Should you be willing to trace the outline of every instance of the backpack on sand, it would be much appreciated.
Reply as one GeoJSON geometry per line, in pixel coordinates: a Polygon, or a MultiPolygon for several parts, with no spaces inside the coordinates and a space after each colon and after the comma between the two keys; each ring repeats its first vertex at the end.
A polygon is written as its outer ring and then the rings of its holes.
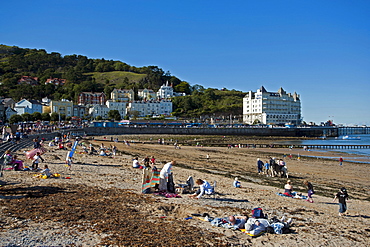
{"type": "Polygon", "coordinates": [[[262,208],[254,208],[252,211],[252,218],[265,218],[265,214],[264,216],[262,208]]]}

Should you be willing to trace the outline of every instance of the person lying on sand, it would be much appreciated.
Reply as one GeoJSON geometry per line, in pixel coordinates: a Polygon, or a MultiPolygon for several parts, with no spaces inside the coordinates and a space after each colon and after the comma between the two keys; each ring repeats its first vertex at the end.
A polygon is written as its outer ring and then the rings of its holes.
{"type": "Polygon", "coordinates": [[[259,220],[255,220],[254,223],[250,222],[245,224],[245,228],[246,232],[253,235],[257,235],[265,231],[266,231],[266,227],[262,224],[261,224],[259,220]]]}
{"type": "Polygon", "coordinates": [[[248,216],[237,216],[231,215],[233,216],[229,216],[228,219],[229,223],[233,226],[234,229],[243,229],[245,228],[245,224],[248,219],[248,216]]]}

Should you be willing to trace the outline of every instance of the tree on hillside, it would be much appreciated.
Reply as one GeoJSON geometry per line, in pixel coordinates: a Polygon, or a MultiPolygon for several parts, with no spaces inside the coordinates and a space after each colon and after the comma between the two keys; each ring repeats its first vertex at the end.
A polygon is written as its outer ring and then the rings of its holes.
{"type": "Polygon", "coordinates": [[[191,91],[189,83],[188,83],[184,81],[183,81],[178,84],[179,85],[174,86],[174,91],[177,92],[181,92],[187,94],[185,95],[190,95],[191,91]]]}
{"type": "Polygon", "coordinates": [[[122,120],[121,119],[121,116],[118,110],[110,110],[108,113],[108,118],[111,119],[118,121],[122,120]]]}

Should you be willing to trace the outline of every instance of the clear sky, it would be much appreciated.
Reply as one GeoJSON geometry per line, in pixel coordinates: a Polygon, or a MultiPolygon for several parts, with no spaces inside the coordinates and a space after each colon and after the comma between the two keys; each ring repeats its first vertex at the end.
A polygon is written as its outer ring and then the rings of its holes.
{"type": "Polygon", "coordinates": [[[320,123],[332,118],[336,124],[370,124],[370,0],[313,0],[309,1],[289,0],[231,0],[227,1],[207,0],[104,0],[57,0],[20,0],[16,1],[2,0],[1,5],[0,34],[0,44],[13,45],[25,48],[44,49],[48,52],[58,52],[63,55],[78,54],[93,58],[101,58],[119,60],[137,67],[155,65],[192,85],[198,84],[208,88],[223,88],[239,90],[244,92],[255,91],[263,85],[268,91],[275,92],[281,87],[289,93],[297,92],[301,97],[303,121],[320,123]]]}

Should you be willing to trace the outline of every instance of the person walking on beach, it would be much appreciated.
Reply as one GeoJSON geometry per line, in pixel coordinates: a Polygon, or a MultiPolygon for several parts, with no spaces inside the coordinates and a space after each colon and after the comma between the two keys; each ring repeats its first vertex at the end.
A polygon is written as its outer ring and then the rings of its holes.
{"type": "Polygon", "coordinates": [[[112,152],[113,156],[116,156],[117,152],[117,148],[114,144],[112,147],[112,152]]]}
{"type": "Polygon", "coordinates": [[[339,165],[342,166],[343,160],[343,158],[341,156],[339,159],[339,165]]]}
{"type": "Polygon", "coordinates": [[[265,172],[266,176],[269,176],[270,165],[269,161],[265,161],[267,162],[264,164],[265,172]]]}
{"type": "Polygon", "coordinates": [[[264,167],[263,161],[262,161],[258,158],[257,157],[257,162],[258,174],[262,174],[263,172],[263,165],[264,167]]]}
{"type": "Polygon", "coordinates": [[[66,158],[66,167],[69,169],[67,170],[71,170],[71,166],[73,162],[72,160],[72,156],[71,158],[68,152],[68,156],[66,158]]]}
{"type": "Polygon", "coordinates": [[[305,180],[303,183],[305,184],[303,185],[306,185],[308,192],[307,200],[305,200],[311,203],[313,203],[314,202],[312,198],[312,196],[314,193],[313,186],[309,181],[305,180]]]}
{"type": "Polygon", "coordinates": [[[338,193],[335,196],[333,200],[333,203],[338,197],[339,207],[339,216],[343,216],[346,213],[347,209],[346,201],[348,200],[348,196],[346,188],[342,187],[338,193]]]}
{"type": "Polygon", "coordinates": [[[172,173],[172,168],[176,163],[175,159],[174,161],[173,159],[172,161],[165,164],[161,170],[160,175],[160,179],[159,190],[162,191],[167,191],[167,185],[169,174],[172,173]]]}

